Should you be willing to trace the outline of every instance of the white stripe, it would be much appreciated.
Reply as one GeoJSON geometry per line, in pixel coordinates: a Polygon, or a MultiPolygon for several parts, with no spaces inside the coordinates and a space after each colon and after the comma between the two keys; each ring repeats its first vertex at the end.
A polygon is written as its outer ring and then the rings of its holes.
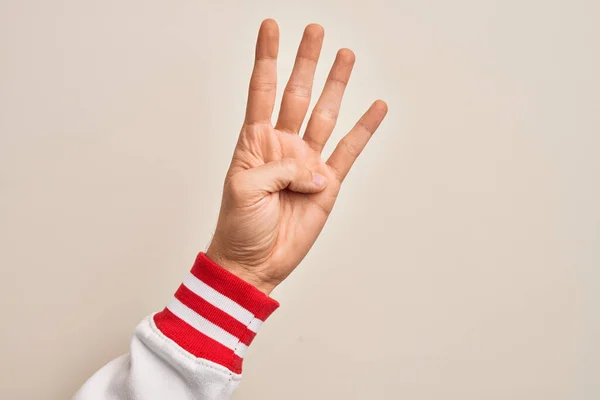
{"type": "Polygon", "coordinates": [[[176,298],[173,298],[167,307],[171,312],[198,331],[223,345],[228,348],[235,351],[235,353],[239,355],[238,350],[243,353],[246,346],[242,344],[238,338],[203,317],[188,307],[176,298]],[[242,345],[244,349],[240,349],[242,345]]]}
{"type": "Polygon", "coordinates": [[[200,280],[191,273],[189,273],[184,279],[183,284],[194,293],[205,300],[212,305],[218,308],[231,316],[246,326],[256,334],[263,322],[262,320],[254,318],[254,314],[226,296],[222,294],[200,280]]]}
{"type": "Polygon", "coordinates": [[[257,333],[263,323],[264,322],[259,319],[255,318],[247,325],[248,329],[255,333],[257,333]]]}
{"type": "Polygon", "coordinates": [[[237,355],[241,358],[243,358],[245,353],[248,348],[249,347],[240,342],[234,352],[237,355]]]}

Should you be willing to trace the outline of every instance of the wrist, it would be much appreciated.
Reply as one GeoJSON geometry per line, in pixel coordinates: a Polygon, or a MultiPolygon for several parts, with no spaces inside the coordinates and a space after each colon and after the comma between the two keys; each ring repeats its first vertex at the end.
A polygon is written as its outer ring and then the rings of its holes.
{"type": "Polygon", "coordinates": [[[277,285],[259,277],[260,276],[252,271],[252,267],[247,266],[242,263],[235,261],[230,258],[226,257],[222,251],[219,251],[218,245],[213,242],[205,253],[206,257],[222,268],[258,289],[266,295],[269,296],[272,291],[277,285]]]}

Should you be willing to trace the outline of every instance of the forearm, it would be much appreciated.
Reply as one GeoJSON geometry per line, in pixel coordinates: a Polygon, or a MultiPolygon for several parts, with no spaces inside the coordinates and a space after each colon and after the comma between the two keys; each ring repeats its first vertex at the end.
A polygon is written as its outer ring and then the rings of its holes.
{"type": "Polygon", "coordinates": [[[223,269],[200,252],[191,271],[164,310],[146,318],[139,324],[131,341],[130,353],[110,362],[89,379],[75,396],[74,400],[173,399],[229,399],[240,381],[244,354],[265,319],[278,307],[278,303],[251,285],[223,269]]]}

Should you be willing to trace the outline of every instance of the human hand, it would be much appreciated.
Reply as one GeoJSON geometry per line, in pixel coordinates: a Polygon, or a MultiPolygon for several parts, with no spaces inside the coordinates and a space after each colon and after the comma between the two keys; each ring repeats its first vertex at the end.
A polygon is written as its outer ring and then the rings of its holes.
{"type": "Polygon", "coordinates": [[[335,125],[344,91],[356,58],[350,49],[339,50],[321,95],[313,110],[304,135],[300,136],[299,131],[308,110],[314,75],[323,40],[323,27],[314,24],[307,26],[300,44],[292,73],[283,95],[281,108],[276,125],[272,127],[271,118],[276,96],[276,61],[278,52],[279,32],[277,22],[267,19],[261,24],[257,41],[254,68],[250,83],[246,115],[225,182],[221,209],[215,234],[206,255],[223,267],[268,294],[292,272],[309,251],[322,229],[334,205],[342,183],[354,162],[386,115],[387,105],[381,100],[375,101],[350,132],[342,139],[326,162],[321,159],[321,152],[335,125]]]}

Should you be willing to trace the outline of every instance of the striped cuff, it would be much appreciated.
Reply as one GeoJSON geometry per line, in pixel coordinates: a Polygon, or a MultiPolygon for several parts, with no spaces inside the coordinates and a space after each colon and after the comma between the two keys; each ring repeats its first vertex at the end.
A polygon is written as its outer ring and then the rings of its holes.
{"type": "Polygon", "coordinates": [[[220,364],[235,373],[241,373],[244,354],[265,319],[277,308],[280,304],[253,286],[222,268],[207,257],[204,253],[199,253],[191,270],[175,294],[175,296],[164,310],[154,315],[154,322],[160,331],[184,349],[195,356],[220,364]]]}

